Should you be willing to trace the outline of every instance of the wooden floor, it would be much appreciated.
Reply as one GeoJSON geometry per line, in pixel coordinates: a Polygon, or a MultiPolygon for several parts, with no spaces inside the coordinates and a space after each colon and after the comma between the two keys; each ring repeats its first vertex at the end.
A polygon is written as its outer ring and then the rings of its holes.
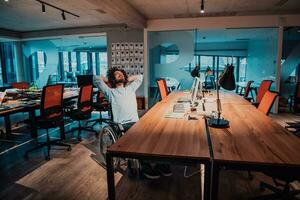
{"type": "MultiPolygon", "coordinates": [[[[0,155],[0,199],[93,199],[102,200],[107,199],[106,172],[104,168],[97,163],[102,161],[99,151],[99,147],[98,138],[92,133],[85,133],[83,141],[77,144],[72,135],[68,135],[67,141],[72,143],[72,151],[56,150],[52,151],[52,158],[49,162],[44,161],[43,150],[30,155],[29,161],[24,160],[23,155],[24,151],[34,144],[29,143],[4,154],[0,155]]],[[[198,175],[188,179],[183,178],[183,166],[172,166],[174,176],[166,178],[162,178],[154,181],[142,179],[138,177],[131,179],[127,176],[120,173],[116,174],[116,185],[117,199],[131,199],[136,200],[141,199],[145,200],[176,199],[201,199],[200,186],[200,176],[198,175]]],[[[273,183],[269,178],[260,173],[254,173],[255,180],[249,181],[246,172],[229,171],[225,169],[221,171],[220,178],[221,182],[220,187],[220,199],[224,200],[239,199],[246,199],[263,193],[257,188],[261,180],[273,183]]],[[[284,121],[291,121],[300,120],[300,117],[289,114],[282,114],[271,117],[284,126],[284,121]]],[[[196,170],[191,168],[190,170],[196,170]]]]}

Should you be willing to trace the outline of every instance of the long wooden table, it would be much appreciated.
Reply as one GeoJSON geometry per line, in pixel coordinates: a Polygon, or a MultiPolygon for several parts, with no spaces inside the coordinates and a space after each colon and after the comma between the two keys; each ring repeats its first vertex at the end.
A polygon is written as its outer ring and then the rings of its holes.
{"type": "Polygon", "coordinates": [[[178,93],[173,93],[167,97],[167,101],[162,101],[158,103],[153,107],[132,127],[114,144],[108,149],[106,157],[107,169],[108,194],[110,200],[116,199],[115,198],[114,171],[112,162],[114,157],[119,157],[139,159],[143,159],[168,162],[186,165],[193,164],[205,164],[205,174],[204,199],[209,199],[210,181],[210,157],[211,159],[206,131],[206,125],[204,120],[190,120],[165,118],[164,115],[171,111],[173,104],[179,97],[187,96],[190,94],[178,93]]]}
{"type": "MultiPolygon", "coordinates": [[[[275,168],[283,171],[291,169],[300,169],[300,140],[268,117],[259,111],[246,100],[242,97],[234,93],[221,92],[220,96],[222,104],[222,116],[230,121],[230,127],[225,129],[220,129],[208,127],[205,119],[194,120],[174,119],[168,119],[163,116],[171,110],[172,103],[178,98],[185,95],[182,93],[173,93],[169,95],[166,101],[159,102],[144,115],[127,133],[108,149],[107,156],[107,172],[108,192],[110,200],[115,199],[114,171],[112,163],[113,157],[138,158],[159,160],[174,161],[185,163],[205,163],[205,184],[204,195],[205,199],[218,199],[219,171],[224,165],[228,169],[258,171],[275,168]]],[[[206,109],[215,104],[214,103],[203,103],[206,109]]],[[[204,97],[212,98],[216,95],[213,93],[204,97]]]]}
{"type": "MultiPolygon", "coordinates": [[[[4,109],[0,109],[0,117],[4,117],[5,127],[6,134],[9,135],[11,134],[11,126],[10,115],[22,112],[28,112],[29,114],[29,120],[31,128],[31,133],[32,137],[37,137],[37,129],[35,125],[35,110],[40,108],[40,101],[31,101],[31,103],[21,102],[23,101],[17,100],[9,100],[3,104],[3,105],[8,107],[4,109]]],[[[70,88],[72,89],[65,89],[63,96],[64,100],[64,101],[68,101],[72,99],[77,98],[79,93],[79,89],[75,88],[70,88]]],[[[64,131],[62,126],[61,129],[61,136],[63,140],[65,136],[63,133],[64,131]]]]}
{"type": "Polygon", "coordinates": [[[227,169],[259,171],[275,168],[283,171],[282,173],[292,168],[296,168],[300,170],[300,139],[286,130],[267,116],[262,113],[249,103],[247,104],[240,104],[242,97],[234,94],[230,95],[231,102],[229,103],[224,95],[224,103],[222,103],[222,114],[226,119],[230,121],[230,127],[226,129],[209,128],[209,132],[211,140],[213,157],[212,158],[212,166],[213,170],[212,175],[212,186],[211,199],[218,199],[219,173],[220,169],[225,166],[227,169]]]}

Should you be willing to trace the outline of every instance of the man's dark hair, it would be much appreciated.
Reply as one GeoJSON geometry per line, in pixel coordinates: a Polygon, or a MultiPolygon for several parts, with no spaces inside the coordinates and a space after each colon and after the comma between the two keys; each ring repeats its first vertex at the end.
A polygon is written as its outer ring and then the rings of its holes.
{"type": "Polygon", "coordinates": [[[125,79],[124,84],[125,87],[128,82],[128,76],[126,72],[125,71],[125,70],[117,68],[118,67],[113,67],[111,68],[107,71],[107,76],[108,80],[112,87],[112,88],[116,88],[117,83],[118,83],[114,75],[114,72],[119,71],[122,73],[123,73],[125,79]]]}

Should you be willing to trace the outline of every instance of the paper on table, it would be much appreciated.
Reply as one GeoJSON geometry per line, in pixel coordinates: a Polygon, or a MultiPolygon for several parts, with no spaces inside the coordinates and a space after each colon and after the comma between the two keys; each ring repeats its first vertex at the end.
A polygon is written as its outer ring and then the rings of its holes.
{"type": "Polygon", "coordinates": [[[163,117],[167,118],[180,119],[184,119],[186,115],[186,113],[180,113],[170,112],[168,113],[163,117]]]}

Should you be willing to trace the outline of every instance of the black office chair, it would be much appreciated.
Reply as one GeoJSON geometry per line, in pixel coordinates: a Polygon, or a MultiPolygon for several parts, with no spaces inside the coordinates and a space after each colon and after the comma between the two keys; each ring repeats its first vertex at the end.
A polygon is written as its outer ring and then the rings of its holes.
{"type": "Polygon", "coordinates": [[[93,77],[95,76],[91,75],[77,75],[77,83],[79,88],[82,86],[88,85],[92,85],[94,88],[93,81],[93,77]]]}
{"type": "Polygon", "coordinates": [[[78,121],[78,127],[76,127],[65,133],[73,132],[77,130],[78,132],[78,141],[81,141],[81,131],[83,130],[96,133],[97,135],[97,131],[93,130],[92,127],[85,127],[81,126],[81,121],[90,119],[91,118],[91,114],[93,110],[92,103],[92,98],[93,90],[92,85],[83,85],[85,86],[81,86],[77,103],[77,109],[72,110],[66,113],[72,120],[78,121]]]}
{"type": "Polygon", "coordinates": [[[100,92],[98,92],[97,95],[96,102],[92,102],[94,103],[92,104],[95,111],[99,112],[99,119],[89,120],[86,124],[93,123],[92,126],[93,127],[97,124],[99,123],[101,126],[103,121],[104,122],[108,120],[111,121],[113,121],[111,106],[108,100],[106,100],[104,93],[100,92]],[[103,118],[102,116],[102,112],[108,112],[108,118],[103,118]]]}
{"type": "Polygon", "coordinates": [[[287,200],[300,199],[295,197],[299,194],[300,194],[300,190],[291,190],[290,185],[291,182],[296,181],[300,181],[300,174],[298,169],[296,170],[291,169],[284,172],[280,170],[269,170],[262,172],[266,175],[272,177],[275,186],[272,185],[267,183],[263,182],[260,183],[260,189],[263,190],[268,189],[274,192],[273,194],[268,194],[252,198],[250,199],[253,200],[259,200],[280,199],[285,199],[287,200]]]}

